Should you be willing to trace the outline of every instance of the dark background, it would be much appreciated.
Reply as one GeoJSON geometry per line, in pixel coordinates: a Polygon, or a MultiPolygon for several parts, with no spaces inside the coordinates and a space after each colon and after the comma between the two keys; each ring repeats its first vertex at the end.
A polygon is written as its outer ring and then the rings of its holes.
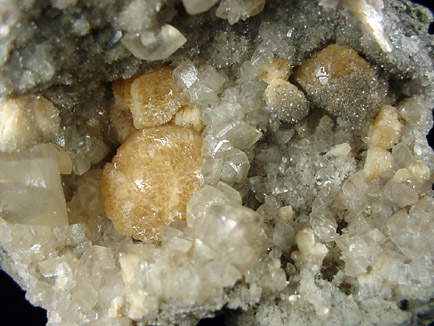
{"type": "MultiPolygon", "coordinates": [[[[47,322],[46,311],[41,308],[33,307],[25,298],[25,293],[15,282],[15,281],[4,272],[0,270],[0,326],[18,326],[22,325],[31,326],[45,326],[47,322]]],[[[223,325],[223,319],[221,318],[202,320],[199,325],[204,326],[223,325]]],[[[424,1],[414,1],[430,8],[434,12],[434,0],[426,0],[424,1]]],[[[434,145],[434,130],[431,130],[429,137],[429,141],[432,148],[434,145]]],[[[434,34],[434,24],[432,23],[430,27],[430,33],[434,34]]]]}

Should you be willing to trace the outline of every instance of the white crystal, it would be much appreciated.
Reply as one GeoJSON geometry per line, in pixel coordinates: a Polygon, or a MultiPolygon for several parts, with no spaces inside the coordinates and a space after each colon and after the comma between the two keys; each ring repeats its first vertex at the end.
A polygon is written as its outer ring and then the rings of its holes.
{"type": "Polygon", "coordinates": [[[391,180],[385,185],[384,190],[386,196],[396,205],[401,208],[411,205],[417,202],[418,199],[418,195],[411,185],[412,184],[408,184],[401,182],[395,182],[391,180]]]}
{"type": "Polygon", "coordinates": [[[173,71],[173,73],[175,81],[179,87],[184,88],[189,88],[195,83],[198,78],[198,72],[195,66],[194,65],[190,60],[187,60],[183,62],[173,71]]]}
{"type": "Polygon", "coordinates": [[[387,232],[392,240],[407,257],[412,258],[431,254],[434,244],[433,237],[430,235],[434,226],[433,216],[434,208],[434,203],[432,198],[425,197],[419,200],[411,209],[409,214],[403,209],[394,214],[387,222],[387,232]]]}
{"type": "Polygon", "coordinates": [[[222,18],[228,20],[230,24],[234,24],[240,20],[240,19],[245,20],[250,17],[256,15],[262,11],[265,5],[265,0],[222,0],[216,12],[217,17],[222,18]]]}
{"type": "Polygon", "coordinates": [[[236,147],[244,150],[249,148],[255,144],[261,137],[262,133],[255,128],[244,122],[235,122],[224,125],[216,135],[217,138],[223,140],[228,140],[236,147]]]}
{"type": "Polygon", "coordinates": [[[221,154],[224,161],[222,168],[221,175],[221,180],[230,185],[237,184],[235,183],[242,184],[247,177],[248,172],[250,165],[247,155],[242,151],[238,149],[233,149],[226,151],[221,154]]]}
{"type": "Polygon", "coordinates": [[[218,0],[182,0],[184,6],[187,12],[191,15],[202,13],[209,10],[214,4],[218,2],[218,0]]]}
{"type": "Polygon", "coordinates": [[[201,218],[206,215],[208,210],[214,205],[219,204],[229,203],[230,202],[223,192],[214,187],[210,186],[206,186],[199,190],[200,191],[195,192],[187,205],[187,222],[190,227],[192,227],[197,219],[201,218]]]}

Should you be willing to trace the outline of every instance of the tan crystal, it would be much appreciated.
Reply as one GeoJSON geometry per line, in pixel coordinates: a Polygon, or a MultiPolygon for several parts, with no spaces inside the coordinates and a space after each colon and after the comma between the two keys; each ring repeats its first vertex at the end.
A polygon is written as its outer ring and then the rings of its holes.
{"type": "Polygon", "coordinates": [[[374,146],[378,146],[385,149],[389,149],[393,147],[399,140],[401,127],[401,123],[398,119],[398,114],[397,109],[389,105],[384,105],[379,112],[371,128],[368,133],[369,140],[374,146]]]}
{"type": "Polygon", "coordinates": [[[134,128],[133,119],[130,109],[132,103],[131,92],[131,85],[134,79],[134,78],[123,80],[118,80],[113,83],[112,88],[114,97],[114,101],[111,105],[109,114],[110,116],[110,123],[114,130],[118,141],[121,143],[125,141],[137,128],[134,128]]]}
{"type": "Polygon", "coordinates": [[[372,117],[376,112],[380,105],[384,104],[387,93],[387,83],[378,76],[375,68],[364,59],[354,50],[348,47],[335,44],[331,44],[320,51],[312,58],[304,61],[303,64],[295,68],[293,73],[294,79],[304,90],[309,99],[316,105],[321,107],[333,115],[341,117],[346,120],[351,122],[364,124],[366,120],[372,117]]]}
{"type": "MultiPolygon", "coordinates": [[[[124,80],[114,81],[113,86],[114,102],[110,109],[110,121],[117,138],[120,143],[124,142],[135,130],[150,127],[162,125],[170,121],[181,107],[183,102],[181,95],[181,91],[174,85],[173,76],[170,67],[165,66],[155,68],[150,72],[124,80]]],[[[198,122],[195,122],[193,127],[198,126],[198,122]]]]}
{"type": "Polygon", "coordinates": [[[321,266],[322,262],[328,251],[327,247],[323,244],[319,242],[316,238],[312,229],[310,228],[305,228],[298,232],[295,239],[298,247],[298,251],[292,251],[291,258],[299,265],[303,265],[305,264],[310,266],[313,268],[317,268],[321,266]]]}
{"type": "Polygon", "coordinates": [[[105,165],[101,180],[101,189],[105,199],[105,207],[107,215],[112,221],[119,232],[143,241],[147,240],[156,241],[160,240],[160,234],[164,226],[176,220],[185,220],[186,206],[193,192],[198,189],[201,183],[200,167],[202,163],[201,150],[202,141],[200,135],[189,129],[171,125],[140,130],[135,133],[120,147],[112,162],[105,165]]]}
{"type": "Polygon", "coordinates": [[[59,110],[49,101],[41,96],[30,96],[26,97],[14,98],[0,102],[0,151],[7,152],[12,152],[18,150],[22,150],[36,143],[49,141],[53,139],[59,130],[60,124],[59,110]]]}
{"type": "Polygon", "coordinates": [[[269,84],[274,80],[277,79],[282,79],[287,80],[289,77],[290,73],[290,69],[287,61],[279,58],[274,58],[273,61],[267,64],[263,72],[259,77],[259,79],[269,84]]]}
{"type": "Polygon", "coordinates": [[[393,181],[398,182],[402,182],[410,180],[414,180],[421,184],[425,183],[425,182],[429,181],[431,174],[429,168],[421,162],[412,162],[408,167],[397,170],[392,179],[393,181]]]}
{"type": "Polygon", "coordinates": [[[417,182],[422,183],[427,182],[430,178],[430,170],[427,166],[420,162],[413,162],[408,166],[408,170],[412,178],[414,178],[417,182]]]}
{"type": "Polygon", "coordinates": [[[174,120],[173,119],[174,124],[179,126],[193,129],[193,130],[198,132],[202,130],[203,128],[203,122],[198,108],[190,106],[186,105],[188,106],[183,106],[176,114],[174,120]]]}
{"type": "Polygon", "coordinates": [[[298,67],[294,70],[294,74],[297,81],[308,84],[314,87],[321,87],[326,84],[332,83],[336,80],[354,73],[358,72],[358,69],[370,71],[372,68],[370,64],[361,57],[360,57],[356,51],[348,47],[335,44],[331,44],[322,50],[314,57],[305,61],[302,65],[298,67]]]}
{"type": "Polygon", "coordinates": [[[377,146],[370,148],[367,152],[367,156],[366,161],[364,167],[365,176],[365,180],[368,181],[378,178],[380,178],[387,174],[391,170],[393,158],[390,152],[382,148],[377,146]]]}
{"type": "Polygon", "coordinates": [[[146,127],[162,125],[171,120],[182,104],[181,90],[175,86],[171,69],[167,66],[155,67],[151,72],[143,74],[135,79],[131,85],[131,110],[135,128],[140,129],[146,127]]]}

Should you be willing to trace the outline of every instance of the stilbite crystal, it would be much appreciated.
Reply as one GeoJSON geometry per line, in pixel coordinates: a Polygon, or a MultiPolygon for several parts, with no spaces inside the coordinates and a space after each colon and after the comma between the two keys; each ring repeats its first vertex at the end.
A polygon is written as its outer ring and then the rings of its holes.
{"type": "Polygon", "coordinates": [[[185,214],[186,206],[192,194],[201,185],[201,177],[199,170],[202,163],[202,158],[200,154],[201,142],[200,136],[189,129],[170,125],[139,130],[124,142],[111,163],[107,163],[104,169],[101,182],[101,189],[104,196],[107,215],[119,231],[136,239],[156,241],[160,241],[160,234],[164,226],[176,220],[185,220],[185,214]]]}
{"type": "Polygon", "coordinates": [[[51,141],[59,131],[60,125],[59,110],[50,102],[42,96],[26,96],[28,97],[14,98],[0,102],[0,151],[5,152],[12,152],[25,149],[34,144],[41,142],[51,141]]]}
{"type": "Polygon", "coordinates": [[[295,69],[294,74],[294,78],[303,88],[311,100],[318,106],[323,108],[332,114],[354,123],[363,124],[377,112],[379,106],[385,102],[385,98],[388,86],[378,75],[374,67],[358,55],[356,51],[345,46],[333,44],[323,49],[312,58],[307,60],[300,66],[295,69]]]}

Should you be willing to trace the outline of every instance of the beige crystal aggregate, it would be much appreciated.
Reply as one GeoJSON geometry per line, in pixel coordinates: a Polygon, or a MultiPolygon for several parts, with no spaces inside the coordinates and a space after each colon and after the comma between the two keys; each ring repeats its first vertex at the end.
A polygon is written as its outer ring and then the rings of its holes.
{"type": "Polygon", "coordinates": [[[384,177],[387,173],[391,171],[393,159],[392,155],[389,151],[377,146],[368,149],[366,161],[364,166],[365,178],[368,181],[379,178],[384,177]]]}
{"type": "Polygon", "coordinates": [[[194,191],[198,189],[201,183],[200,167],[202,163],[202,159],[200,151],[202,143],[200,135],[189,129],[170,125],[139,130],[120,146],[111,163],[105,165],[101,181],[101,190],[105,198],[106,213],[120,232],[139,240],[159,241],[163,227],[173,221],[185,219],[186,205],[194,191]]]}
{"type": "Polygon", "coordinates": [[[349,47],[335,44],[331,44],[323,49],[312,58],[305,60],[301,66],[297,67],[294,71],[295,77],[298,82],[319,88],[330,83],[334,83],[341,78],[358,72],[359,68],[363,74],[364,71],[369,71],[373,68],[369,63],[359,56],[357,52],[349,47]]]}
{"type": "Polygon", "coordinates": [[[287,61],[277,57],[272,59],[274,60],[266,65],[264,70],[260,76],[259,75],[259,79],[269,84],[274,80],[279,79],[287,80],[289,78],[291,70],[287,61]]]}
{"type": "Polygon", "coordinates": [[[140,130],[144,127],[157,126],[161,125],[170,121],[175,114],[182,105],[181,91],[174,85],[173,76],[170,67],[166,66],[162,66],[153,69],[152,71],[139,76],[132,82],[130,90],[131,98],[131,110],[135,128],[140,130]]]}
{"type": "Polygon", "coordinates": [[[379,106],[385,102],[387,93],[387,84],[378,75],[374,67],[359,55],[356,51],[345,45],[331,44],[319,51],[313,58],[305,60],[301,65],[295,68],[293,76],[295,81],[303,88],[310,100],[333,115],[355,123],[364,124],[366,120],[376,113],[379,106]]]}
{"type": "Polygon", "coordinates": [[[389,149],[393,147],[398,142],[400,137],[401,123],[398,118],[398,113],[395,107],[388,105],[384,105],[380,110],[375,120],[368,133],[368,137],[372,145],[380,147],[384,149],[389,149]]]}
{"type": "MultiPolygon", "coordinates": [[[[183,105],[184,101],[181,95],[181,91],[175,86],[171,69],[167,66],[160,66],[152,69],[151,71],[129,79],[116,81],[113,84],[114,102],[110,109],[110,118],[111,124],[115,131],[117,138],[120,143],[124,142],[135,130],[149,127],[162,125],[172,120],[176,113],[183,105]]],[[[194,125],[198,128],[199,124],[197,115],[192,108],[192,114],[185,113],[186,117],[178,120],[185,120],[193,114],[196,114],[194,125]]]]}
{"type": "Polygon", "coordinates": [[[290,73],[290,69],[287,61],[279,58],[274,58],[273,61],[266,65],[265,70],[258,78],[268,84],[264,92],[264,98],[271,111],[277,115],[281,121],[293,123],[298,121],[308,114],[309,108],[308,102],[304,93],[294,85],[288,81],[290,73]]]}
{"type": "Polygon", "coordinates": [[[58,132],[60,127],[60,123],[59,110],[49,101],[41,96],[29,96],[25,97],[14,98],[0,102],[0,151],[5,152],[11,152],[24,149],[39,142],[46,142],[52,140],[58,132]]]}
{"type": "Polygon", "coordinates": [[[188,105],[181,107],[174,117],[173,122],[175,125],[191,129],[197,132],[199,132],[203,129],[204,125],[198,108],[191,106],[188,105]]]}

